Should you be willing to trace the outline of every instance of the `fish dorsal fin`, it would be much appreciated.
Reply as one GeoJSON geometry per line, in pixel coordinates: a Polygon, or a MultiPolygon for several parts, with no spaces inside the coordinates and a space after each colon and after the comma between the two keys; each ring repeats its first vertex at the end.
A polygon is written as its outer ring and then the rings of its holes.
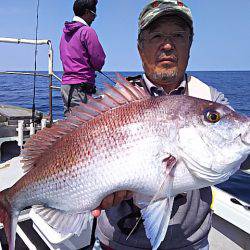
{"type": "Polygon", "coordinates": [[[106,87],[105,91],[101,92],[100,98],[88,97],[88,104],[82,103],[78,106],[74,107],[71,111],[67,116],[67,118],[56,123],[50,128],[46,128],[38,132],[34,135],[27,141],[21,154],[22,158],[24,172],[28,172],[32,168],[36,167],[38,161],[44,152],[51,150],[55,142],[62,138],[66,135],[76,130],[81,126],[98,116],[112,109],[137,101],[152,97],[147,92],[138,86],[135,86],[129,82],[123,77],[117,73],[117,83],[114,87],[108,84],[104,84],[106,87]]]}
{"type": "Polygon", "coordinates": [[[49,150],[56,141],[77,128],[82,124],[82,121],[75,117],[70,119],[63,120],[61,121],[56,123],[50,128],[44,128],[43,130],[39,131],[28,140],[25,144],[24,148],[21,153],[22,161],[23,165],[22,167],[25,173],[29,171],[31,169],[36,166],[37,161],[45,151],[49,150]]]}
{"type": "Polygon", "coordinates": [[[136,101],[145,99],[151,97],[146,91],[138,86],[134,86],[124,78],[120,75],[117,74],[118,78],[116,82],[116,86],[112,86],[108,84],[104,83],[104,85],[106,88],[104,92],[100,92],[100,98],[88,97],[88,103],[86,104],[82,103],[78,106],[73,108],[71,113],[69,114],[68,118],[71,119],[71,117],[76,117],[81,120],[86,122],[103,113],[111,109],[136,101]]]}

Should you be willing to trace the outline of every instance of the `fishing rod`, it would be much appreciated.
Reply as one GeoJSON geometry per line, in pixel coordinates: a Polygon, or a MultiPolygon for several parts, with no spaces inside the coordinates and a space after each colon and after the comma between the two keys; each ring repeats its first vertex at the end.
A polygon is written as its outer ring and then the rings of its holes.
{"type": "Polygon", "coordinates": [[[36,37],[35,37],[36,42],[35,47],[34,64],[34,71],[33,86],[33,90],[32,107],[32,122],[34,126],[35,118],[35,114],[36,106],[35,108],[36,91],[36,85],[37,67],[37,62],[38,44],[38,35],[39,17],[39,10],[40,0],[37,0],[36,18],[36,29],[35,33],[36,37]]]}
{"type": "Polygon", "coordinates": [[[116,82],[104,73],[100,70],[97,71],[108,79],[113,83],[116,85],[116,82]]]}

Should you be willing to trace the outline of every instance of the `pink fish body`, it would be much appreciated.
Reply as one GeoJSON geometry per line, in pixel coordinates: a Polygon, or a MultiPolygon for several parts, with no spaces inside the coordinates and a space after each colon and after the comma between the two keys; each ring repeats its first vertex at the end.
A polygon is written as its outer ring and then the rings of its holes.
{"type": "Polygon", "coordinates": [[[166,233],[174,196],[179,193],[219,183],[226,180],[238,169],[240,165],[247,157],[250,151],[249,118],[239,115],[229,108],[222,105],[199,99],[185,96],[172,96],[152,97],[138,87],[130,85],[122,78],[122,83],[118,83],[120,89],[112,87],[104,94],[104,98],[99,101],[91,99],[88,105],[83,104],[75,108],[66,120],[59,122],[50,128],[46,128],[32,137],[26,144],[22,154],[26,175],[22,178],[12,187],[0,193],[0,222],[3,222],[11,250],[14,250],[16,220],[21,210],[28,206],[33,206],[35,210],[48,224],[59,232],[80,234],[86,225],[90,217],[90,211],[96,208],[107,195],[120,190],[131,190],[134,194],[134,201],[141,209],[146,232],[151,241],[153,249],[157,249],[166,233]],[[160,215],[162,220],[155,222],[160,215]]]}

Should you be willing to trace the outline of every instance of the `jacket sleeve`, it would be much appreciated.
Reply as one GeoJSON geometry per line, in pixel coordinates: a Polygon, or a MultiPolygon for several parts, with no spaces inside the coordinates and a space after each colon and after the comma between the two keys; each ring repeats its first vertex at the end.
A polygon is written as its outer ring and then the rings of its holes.
{"type": "Polygon", "coordinates": [[[102,69],[103,65],[104,65],[106,56],[102,47],[99,41],[98,37],[96,33],[93,29],[89,27],[82,37],[82,42],[83,44],[86,48],[90,58],[90,63],[93,68],[93,69],[97,71],[102,69]]]}
{"type": "Polygon", "coordinates": [[[231,109],[234,110],[230,105],[228,100],[224,95],[223,93],[218,91],[217,89],[210,86],[211,98],[213,102],[216,102],[227,106],[231,109]]]}

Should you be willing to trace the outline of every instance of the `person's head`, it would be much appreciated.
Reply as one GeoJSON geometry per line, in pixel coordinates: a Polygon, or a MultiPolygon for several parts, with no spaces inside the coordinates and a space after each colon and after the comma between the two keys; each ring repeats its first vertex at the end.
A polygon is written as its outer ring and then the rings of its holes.
{"type": "Polygon", "coordinates": [[[162,86],[171,85],[175,87],[183,79],[188,62],[190,50],[193,38],[193,27],[192,16],[189,8],[179,1],[175,0],[160,0],[158,1],[154,1],[146,6],[141,13],[139,19],[138,44],[138,49],[141,57],[144,70],[146,75],[154,84],[162,86]]]}
{"type": "Polygon", "coordinates": [[[93,22],[96,16],[96,6],[98,2],[98,0],[75,0],[73,7],[74,14],[79,17],[80,17],[86,21],[90,26],[92,22],[93,22]]]}

